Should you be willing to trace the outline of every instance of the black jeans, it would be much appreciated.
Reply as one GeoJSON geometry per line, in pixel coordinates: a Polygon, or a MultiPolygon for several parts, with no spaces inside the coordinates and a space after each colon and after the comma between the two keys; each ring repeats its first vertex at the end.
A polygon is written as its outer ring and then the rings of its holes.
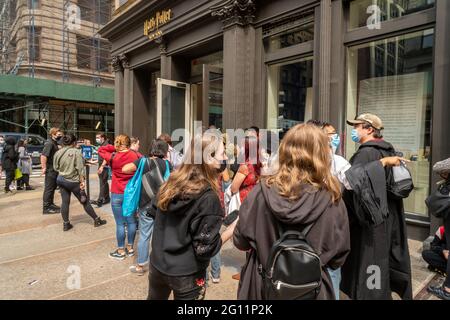
{"type": "MultiPolygon", "coordinates": [[[[71,196],[72,192],[81,204],[81,193],[80,184],[76,182],[72,182],[68,181],[61,176],[57,177],[57,185],[60,187],[62,200],[61,211],[62,217],[64,222],[69,222],[69,209],[71,196]]],[[[87,198],[87,201],[83,205],[85,212],[94,219],[98,217],[90,203],[87,198]]]]}
{"type": "Polygon", "coordinates": [[[108,180],[108,170],[106,169],[104,169],[102,173],[98,175],[99,179],[99,185],[100,189],[99,193],[98,200],[99,201],[107,202],[110,201],[109,187],[108,180]]]}
{"type": "MultiPolygon", "coordinates": [[[[450,249],[450,216],[448,216],[444,221],[445,235],[447,244],[447,248],[450,249]]],[[[444,285],[448,288],[450,288],[450,260],[447,260],[447,265],[446,269],[447,277],[444,283],[444,285]]]]}
{"type": "Polygon", "coordinates": [[[206,289],[205,282],[206,270],[197,273],[193,275],[176,277],[172,276],[167,276],[161,273],[152,266],[149,273],[149,289],[148,300],[167,300],[173,290],[174,300],[204,300],[206,289]]]}
{"type": "Polygon", "coordinates": [[[18,186],[21,187],[26,186],[24,187],[29,186],[30,176],[29,174],[23,174],[22,178],[18,181],[18,186]]]}
{"type": "Polygon", "coordinates": [[[442,254],[439,254],[431,250],[423,250],[422,255],[423,259],[432,267],[437,269],[442,272],[446,273],[447,271],[447,261],[442,254]]]}
{"type": "Polygon", "coordinates": [[[58,172],[57,172],[53,170],[48,170],[45,174],[44,188],[43,199],[43,205],[44,209],[48,209],[53,203],[54,205],[54,194],[57,187],[57,182],[58,172]]]}
{"type": "Polygon", "coordinates": [[[15,170],[5,170],[5,174],[6,178],[5,179],[5,192],[6,192],[10,191],[9,187],[14,180],[15,176],[15,170]]]}

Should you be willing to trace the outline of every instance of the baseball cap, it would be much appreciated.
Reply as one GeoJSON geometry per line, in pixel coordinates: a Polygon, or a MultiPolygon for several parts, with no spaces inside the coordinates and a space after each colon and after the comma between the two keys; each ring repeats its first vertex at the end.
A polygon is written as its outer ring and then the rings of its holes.
{"type": "Polygon", "coordinates": [[[360,124],[368,123],[374,128],[378,130],[383,130],[384,128],[381,119],[377,116],[373,114],[368,113],[364,113],[356,117],[355,120],[347,120],[347,124],[351,125],[352,126],[360,124]]]}

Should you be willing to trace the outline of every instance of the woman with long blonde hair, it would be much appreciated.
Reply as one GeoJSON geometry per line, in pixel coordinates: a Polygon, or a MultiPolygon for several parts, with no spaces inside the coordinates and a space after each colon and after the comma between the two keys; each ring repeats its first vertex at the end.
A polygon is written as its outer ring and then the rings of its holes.
{"type": "Polygon", "coordinates": [[[327,268],[339,268],[344,262],[349,250],[349,229],[346,208],[341,198],[340,185],[330,172],[331,155],[329,151],[329,142],[326,135],[322,130],[311,125],[300,124],[289,130],[280,144],[279,153],[279,169],[275,174],[264,179],[252,190],[240,208],[239,220],[234,231],[233,240],[236,248],[249,252],[246,263],[242,270],[238,294],[238,299],[264,299],[262,291],[262,278],[257,270],[260,264],[265,265],[268,258],[273,244],[280,236],[279,228],[302,231],[306,227],[311,227],[306,236],[307,241],[320,257],[322,270],[322,284],[317,299],[334,299],[334,292],[327,268]]]}
{"type": "Polygon", "coordinates": [[[167,300],[172,290],[175,299],[203,299],[206,290],[205,283],[206,270],[212,257],[218,253],[223,242],[219,233],[224,215],[218,194],[219,190],[218,181],[219,174],[224,171],[226,158],[222,138],[218,135],[206,133],[193,139],[183,164],[178,170],[172,173],[168,181],[161,186],[159,193],[153,202],[150,211],[155,220],[150,261],[151,265],[149,279],[149,299],[156,300],[167,300]]]}

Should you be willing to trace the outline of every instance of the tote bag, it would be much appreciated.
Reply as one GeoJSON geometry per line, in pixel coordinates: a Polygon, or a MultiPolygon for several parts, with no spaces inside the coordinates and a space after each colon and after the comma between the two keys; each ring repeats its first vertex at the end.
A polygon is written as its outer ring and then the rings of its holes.
{"type": "Polygon", "coordinates": [[[140,197],[142,184],[142,173],[146,162],[146,158],[142,158],[139,163],[139,165],[133,177],[129,181],[126,186],[124,193],[124,197],[122,206],[123,212],[123,216],[126,217],[130,216],[136,212],[139,206],[140,197]]]}

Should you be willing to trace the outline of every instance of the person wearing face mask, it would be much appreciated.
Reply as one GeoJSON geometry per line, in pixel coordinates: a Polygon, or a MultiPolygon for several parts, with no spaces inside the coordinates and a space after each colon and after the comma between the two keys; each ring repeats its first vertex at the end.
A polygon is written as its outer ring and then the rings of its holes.
{"type": "Polygon", "coordinates": [[[184,162],[179,169],[173,172],[167,182],[163,185],[154,199],[149,211],[155,220],[150,261],[151,265],[149,280],[149,292],[148,299],[155,300],[167,300],[172,292],[175,300],[203,300],[206,292],[206,272],[211,258],[217,254],[221,248],[223,240],[220,231],[223,220],[224,214],[219,198],[219,190],[218,179],[221,172],[225,168],[222,164],[226,157],[222,140],[219,135],[206,133],[193,137],[184,162]],[[197,152],[201,152],[199,164],[197,152]]]}
{"type": "MultiPolygon", "coordinates": [[[[102,205],[110,203],[110,197],[108,180],[109,174],[109,170],[108,163],[98,154],[98,163],[99,167],[97,172],[99,179],[99,194],[97,200],[91,200],[91,204],[97,205],[97,207],[101,207],[102,205]]],[[[96,133],[96,143],[99,147],[103,147],[109,145],[110,143],[107,137],[104,133],[96,133]]]]}
{"type": "Polygon", "coordinates": [[[403,200],[395,197],[389,191],[388,168],[384,168],[379,162],[382,158],[396,155],[394,148],[391,144],[383,139],[382,131],[384,127],[380,118],[374,114],[366,113],[346,122],[353,127],[351,135],[354,142],[359,144],[359,148],[349,161],[353,169],[346,171],[346,176],[353,190],[344,190],[344,198],[348,212],[350,224],[351,251],[342,269],[342,277],[341,290],[354,300],[392,300],[392,292],[396,292],[401,298],[407,300],[412,299],[412,291],[411,268],[404,213],[403,200]],[[367,286],[368,278],[371,274],[367,270],[376,265],[379,271],[378,287],[375,291],[367,286]]]}
{"type": "Polygon", "coordinates": [[[61,207],[54,205],[54,197],[55,191],[57,187],[57,182],[58,172],[54,170],[53,163],[53,158],[55,154],[59,149],[59,142],[63,135],[63,132],[58,128],[51,128],[50,133],[50,138],[46,142],[40,158],[41,162],[42,173],[45,177],[43,199],[43,214],[55,214],[60,213],[61,207]]]}

